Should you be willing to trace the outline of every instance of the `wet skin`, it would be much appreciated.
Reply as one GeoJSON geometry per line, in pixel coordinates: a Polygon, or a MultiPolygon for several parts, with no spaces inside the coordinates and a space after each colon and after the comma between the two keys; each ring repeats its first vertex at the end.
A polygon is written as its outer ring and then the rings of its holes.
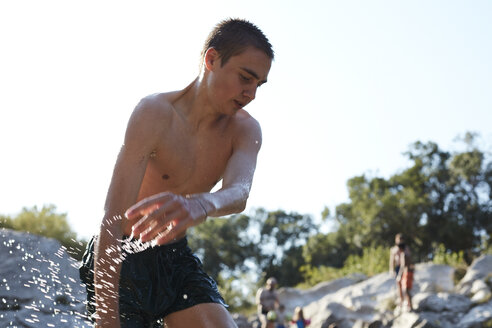
{"type": "MultiPolygon", "coordinates": [[[[96,288],[98,314],[101,318],[97,321],[97,325],[103,327],[119,327],[119,319],[117,312],[117,289],[121,263],[114,261],[115,256],[107,254],[106,249],[114,249],[122,235],[131,235],[144,241],[153,241],[157,244],[166,244],[184,236],[187,229],[204,221],[207,216],[220,216],[239,212],[244,209],[251,185],[256,164],[257,155],[261,145],[261,130],[258,122],[242,108],[255,98],[258,86],[266,82],[272,59],[256,48],[248,48],[243,53],[232,57],[222,66],[217,52],[210,48],[205,55],[204,73],[183,90],[169,93],[152,95],[143,99],[135,109],[128,124],[124,144],[119,154],[106,200],[105,213],[101,227],[99,242],[96,248],[96,284],[102,284],[104,288],[96,288]],[[209,193],[215,184],[222,179],[222,186],[217,192],[209,193]]],[[[169,327],[230,327],[235,325],[226,310],[219,304],[202,304],[174,313],[166,318],[169,327]]]]}

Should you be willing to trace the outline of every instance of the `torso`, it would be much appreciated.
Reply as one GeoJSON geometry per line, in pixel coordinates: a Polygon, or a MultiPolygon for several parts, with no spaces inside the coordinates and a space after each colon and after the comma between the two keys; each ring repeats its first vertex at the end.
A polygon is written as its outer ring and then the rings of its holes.
{"type": "Polygon", "coordinates": [[[413,265],[411,262],[411,256],[410,251],[408,247],[405,247],[405,250],[401,250],[398,246],[393,246],[391,249],[391,253],[393,257],[393,261],[395,270],[397,273],[401,266],[403,261],[405,258],[405,263],[406,269],[413,270],[413,265]]]}
{"type": "MultiPolygon", "coordinates": [[[[220,181],[233,150],[233,141],[237,125],[241,124],[241,120],[251,118],[248,113],[242,110],[233,117],[225,117],[216,121],[212,126],[193,131],[190,125],[177,109],[173,108],[172,101],[176,93],[158,95],[152,97],[160,97],[159,102],[162,102],[162,110],[165,111],[162,127],[158,134],[158,142],[149,155],[146,171],[138,195],[138,201],[155,194],[168,191],[181,195],[208,192],[220,181]]],[[[131,235],[131,225],[125,224],[123,234],[131,235]]]]}
{"type": "Polygon", "coordinates": [[[394,246],[391,248],[391,252],[393,259],[394,266],[395,268],[398,267],[399,269],[401,261],[400,260],[401,253],[402,253],[398,246],[394,246]]]}
{"type": "Polygon", "coordinates": [[[265,288],[261,291],[260,298],[260,302],[264,309],[265,307],[267,311],[272,310],[274,309],[276,300],[277,300],[277,295],[275,290],[269,290],[265,288]]]}

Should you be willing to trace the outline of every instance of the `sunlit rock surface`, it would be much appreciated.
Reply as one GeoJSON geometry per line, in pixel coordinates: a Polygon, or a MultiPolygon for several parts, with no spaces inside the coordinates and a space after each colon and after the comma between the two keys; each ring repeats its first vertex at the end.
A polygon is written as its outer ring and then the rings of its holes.
{"type": "Polygon", "coordinates": [[[85,308],[85,289],[80,285],[78,270],[78,263],[67,254],[58,241],[30,234],[0,229],[0,327],[71,327],[92,327],[84,318],[85,308]]]}
{"type": "MultiPolygon", "coordinates": [[[[306,317],[311,319],[310,328],[375,328],[439,327],[450,328],[461,327],[465,328],[488,327],[492,326],[492,304],[490,292],[492,283],[492,255],[479,257],[468,269],[466,274],[456,287],[453,283],[453,268],[444,265],[418,264],[416,268],[413,295],[415,312],[408,312],[395,308],[396,292],[394,278],[387,272],[366,279],[362,274],[322,283],[308,290],[299,290],[292,288],[279,288],[280,301],[285,304],[288,313],[292,313],[296,306],[302,306],[306,317]]],[[[79,281],[78,269],[79,263],[69,257],[65,251],[57,241],[29,234],[2,229],[0,235],[0,327],[59,327],[64,328],[93,327],[85,318],[85,290],[79,281]]],[[[239,328],[249,328],[258,327],[259,323],[255,314],[247,318],[238,314],[232,314],[239,328]]]]}
{"type": "Polygon", "coordinates": [[[383,273],[360,282],[356,281],[348,282],[345,278],[339,281],[330,282],[332,286],[340,286],[340,289],[326,289],[324,294],[319,292],[319,287],[304,291],[297,291],[291,288],[279,290],[281,302],[285,304],[291,314],[295,306],[302,306],[306,317],[311,319],[311,328],[345,328],[362,327],[399,328],[428,327],[461,328],[490,327],[492,323],[492,302],[489,295],[492,279],[492,256],[481,256],[469,267],[466,275],[458,285],[454,286],[453,280],[454,268],[444,265],[437,265],[429,263],[420,264],[416,266],[413,297],[414,312],[409,312],[395,304],[398,298],[394,278],[388,273],[383,273]]]}

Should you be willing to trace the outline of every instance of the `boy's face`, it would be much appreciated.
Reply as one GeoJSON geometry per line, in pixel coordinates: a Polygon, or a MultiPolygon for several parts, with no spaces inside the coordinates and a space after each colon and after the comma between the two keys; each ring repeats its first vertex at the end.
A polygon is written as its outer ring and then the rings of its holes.
{"type": "Polygon", "coordinates": [[[244,107],[255,98],[256,94],[257,88],[266,82],[271,65],[272,60],[262,51],[253,47],[249,47],[244,51],[237,55],[231,57],[222,67],[220,58],[217,58],[207,67],[210,71],[208,82],[210,99],[212,102],[222,113],[231,115],[244,107]]]}

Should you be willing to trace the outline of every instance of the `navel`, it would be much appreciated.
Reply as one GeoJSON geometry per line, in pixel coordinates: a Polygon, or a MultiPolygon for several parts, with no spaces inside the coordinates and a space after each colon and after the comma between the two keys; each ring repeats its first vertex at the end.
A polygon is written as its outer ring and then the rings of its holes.
{"type": "Polygon", "coordinates": [[[167,174],[163,174],[162,177],[163,180],[167,180],[171,177],[167,174]]]}

